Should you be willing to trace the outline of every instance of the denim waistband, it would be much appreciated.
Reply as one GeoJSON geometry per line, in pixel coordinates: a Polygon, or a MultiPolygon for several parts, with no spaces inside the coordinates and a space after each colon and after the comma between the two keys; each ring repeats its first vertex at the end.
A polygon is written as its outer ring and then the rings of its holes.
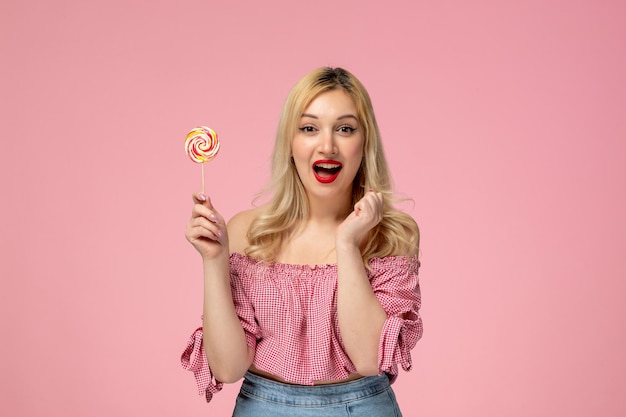
{"type": "Polygon", "coordinates": [[[302,406],[326,406],[344,403],[375,395],[389,388],[390,384],[387,375],[365,377],[352,381],[341,383],[310,386],[296,385],[274,381],[247,371],[241,387],[242,391],[248,395],[257,397],[269,401],[287,405],[302,406]]]}

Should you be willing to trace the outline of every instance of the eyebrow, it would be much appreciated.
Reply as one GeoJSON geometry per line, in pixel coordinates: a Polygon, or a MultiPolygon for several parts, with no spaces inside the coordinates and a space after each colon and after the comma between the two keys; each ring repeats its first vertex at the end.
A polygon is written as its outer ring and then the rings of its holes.
{"type": "MultiPolygon", "coordinates": [[[[343,120],[341,119],[351,118],[355,120],[356,121],[358,121],[357,117],[352,114],[345,114],[347,115],[343,115],[337,118],[337,120],[343,120]]],[[[316,115],[304,113],[300,118],[307,117],[315,119],[319,119],[316,115]]]]}

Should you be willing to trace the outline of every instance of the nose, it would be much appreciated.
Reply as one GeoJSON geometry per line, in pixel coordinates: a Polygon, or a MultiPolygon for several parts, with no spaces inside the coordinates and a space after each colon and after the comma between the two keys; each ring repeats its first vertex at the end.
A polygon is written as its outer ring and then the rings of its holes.
{"type": "Polygon", "coordinates": [[[319,149],[322,154],[328,155],[332,155],[337,153],[337,149],[333,130],[324,130],[320,136],[321,143],[319,149]]]}

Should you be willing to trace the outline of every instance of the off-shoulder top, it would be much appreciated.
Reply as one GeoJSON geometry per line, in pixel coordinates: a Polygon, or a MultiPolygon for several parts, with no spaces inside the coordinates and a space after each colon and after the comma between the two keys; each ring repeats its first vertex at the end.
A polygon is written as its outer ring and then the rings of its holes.
{"type": "MultiPolygon", "coordinates": [[[[255,350],[253,363],[258,369],[277,376],[291,383],[312,386],[316,381],[345,379],[356,370],[343,346],[337,315],[337,264],[327,264],[314,266],[263,262],[238,253],[230,255],[230,276],[234,304],[246,336],[248,345],[255,350]]],[[[369,280],[375,295],[388,316],[383,326],[378,349],[378,371],[387,373],[393,383],[398,375],[398,363],[407,372],[411,367],[410,351],[422,336],[423,327],[420,315],[421,297],[418,274],[420,264],[416,256],[391,256],[370,259],[369,280]]],[[[201,395],[206,397],[207,403],[222,387],[222,383],[214,378],[208,365],[202,342],[202,327],[199,327],[191,336],[181,358],[183,368],[193,372],[201,395]]]]}

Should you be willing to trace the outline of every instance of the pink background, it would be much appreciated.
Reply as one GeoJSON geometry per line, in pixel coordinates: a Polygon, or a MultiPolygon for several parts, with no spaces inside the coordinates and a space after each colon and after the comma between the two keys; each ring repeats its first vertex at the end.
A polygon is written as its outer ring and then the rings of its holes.
{"type": "Polygon", "coordinates": [[[182,234],[191,209],[190,193],[200,188],[200,166],[191,163],[183,153],[184,134],[195,125],[208,124],[220,133],[223,148],[217,160],[207,166],[208,192],[226,218],[247,207],[268,178],[268,160],[283,99],[297,78],[319,65],[345,66],[364,82],[372,96],[398,191],[415,199],[415,206],[405,206],[421,225],[424,337],[414,351],[414,371],[401,374],[395,388],[405,416],[623,416],[626,412],[626,254],[626,110],[626,8],[622,1],[423,1],[387,2],[323,0],[314,2],[109,1],[4,1],[0,7],[1,89],[1,147],[0,298],[1,351],[0,416],[172,416],[230,415],[238,384],[228,386],[207,406],[196,393],[193,377],[179,367],[179,356],[191,331],[201,323],[201,261],[182,234]]]}

